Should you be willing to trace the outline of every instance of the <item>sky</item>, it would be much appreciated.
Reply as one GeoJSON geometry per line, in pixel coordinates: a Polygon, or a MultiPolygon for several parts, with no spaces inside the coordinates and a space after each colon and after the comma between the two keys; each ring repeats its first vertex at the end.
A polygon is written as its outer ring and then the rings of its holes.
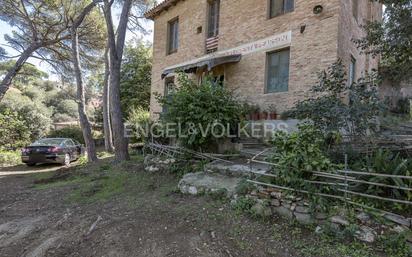
{"type": "MultiPolygon", "coordinates": [[[[147,35],[143,35],[139,32],[140,33],[132,33],[128,31],[126,36],[126,40],[129,41],[136,39],[141,39],[145,41],[153,42],[153,22],[145,19],[141,21],[143,25],[150,33],[147,35]]],[[[4,48],[10,56],[18,55],[18,52],[9,47],[4,45],[8,43],[4,39],[5,34],[11,34],[13,28],[6,23],[0,20],[0,46],[4,48]]],[[[29,58],[28,62],[36,66],[41,70],[46,71],[50,75],[49,79],[54,80],[58,80],[58,77],[52,72],[52,68],[46,63],[34,58],[29,58]]],[[[117,24],[118,18],[114,14],[115,18],[114,23],[117,24]]]]}

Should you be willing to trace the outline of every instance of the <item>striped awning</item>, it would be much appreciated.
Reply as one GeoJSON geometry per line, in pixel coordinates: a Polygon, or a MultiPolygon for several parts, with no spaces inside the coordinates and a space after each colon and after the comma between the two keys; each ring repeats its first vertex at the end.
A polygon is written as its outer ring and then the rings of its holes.
{"type": "Polygon", "coordinates": [[[183,65],[164,70],[162,74],[162,79],[164,79],[168,74],[173,73],[180,71],[188,73],[192,73],[196,72],[197,69],[202,68],[207,68],[209,72],[210,71],[215,67],[219,66],[220,65],[239,62],[241,60],[242,56],[241,54],[237,54],[233,55],[229,55],[217,57],[213,57],[203,60],[191,63],[187,63],[183,65]]]}

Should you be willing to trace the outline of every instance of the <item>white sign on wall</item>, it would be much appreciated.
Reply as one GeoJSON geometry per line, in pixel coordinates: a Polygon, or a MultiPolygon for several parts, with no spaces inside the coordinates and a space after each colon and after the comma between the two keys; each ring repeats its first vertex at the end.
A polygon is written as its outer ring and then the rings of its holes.
{"type": "Polygon", "coordinates": [[[244,55],[243,56],[257,52],[273,50],[288,46],[291,44],[292,32],[288,31],[283,33],[274,35],[260,40],[249,43],[230,49],[220,51],[210,54],[204,56],[193,60],[176,65],[168,67],[164,70],[172,69],[210,59],[215,57],[219,57],[240,54],[244,55]]]}
{"type": "Polygon", "coordinates": [[[286,46],[290,45],[292,35],[291,31],[290,31],[272,36],[250,43],[245,44],[241,46],[231,49],[222,51],[215,53],[218,56],[232,55],[239,54],[245,55],[257,52],[275,49],[286,46]]]}

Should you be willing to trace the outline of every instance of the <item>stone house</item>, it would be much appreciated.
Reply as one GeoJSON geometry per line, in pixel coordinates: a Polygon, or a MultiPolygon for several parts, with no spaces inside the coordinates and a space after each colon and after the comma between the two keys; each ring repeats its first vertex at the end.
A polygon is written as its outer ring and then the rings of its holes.
{"type": "Polygon", "coordinates": [[[190,73],[193,78],[199,80],[207,73],[223,83],[237,95],[251,103],[257,105],[263,110],[273,107],[280,113],[294,106],[295,102],[307,96],[309,89],[317,82],[317,72],[321,71],[340,58],[347,67],[348,81],[354,80],[367,71],[377,68],[378,60],[361,54],[352,41],[353,38],[360,38],[363,33],[360,26],[368,20],[382,19],[382,5],[369,0],[165,0],[145,13],[145,17],[154,20],[154,32],[151,113],[155,118],[163,109],[156,100],[153,93],[164,95],[170,93],[175,86],[175,73],[180,70],[190,73]]]}

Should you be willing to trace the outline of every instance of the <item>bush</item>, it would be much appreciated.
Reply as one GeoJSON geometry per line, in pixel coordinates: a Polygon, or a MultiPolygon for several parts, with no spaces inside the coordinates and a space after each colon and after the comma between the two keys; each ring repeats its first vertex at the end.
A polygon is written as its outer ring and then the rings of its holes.
{"type": "Polygon", "coordinates": [[[359,80],[350,86],[346,78],[345,68],[340,60],[325,71],[319,74],[319,83],[312,88],[313,97],[300,101],[292,111],[288,112],[288,115],[300,119],[308,119],[314,122],[315,126],[327,135],[333,135],[343,131],[354,140],[363,140],[367,134],[376,130],[376,124],[373,119],[380,114],[384,107],[379,98],[376,84],[377,80],[375,73],[359,80]],[[342,99],[347,94],[349,103],[345,103],[342,99]]]}
{"type": "Polygon", "coordinates": [[[84,144],[84,140],[82,131],[80,127],[76,126],[69,126],[71,127],[66,127],[62,129],[58,130],[55,130],[51,131],[48,135],[48,137],[53,138],[70,138],[76,140],[81,143],[84,144]]]}
{"type": "Polygon", "coordinates": [[[0,149],[8,149],[22,147],[30,142],[30,131],[24,120],[18,114],[18,113],[11,110],[7,108],[0,108],[0,149]]]}
{"type": "Polygon", "coordinates": [[[330,160],[325,153],[325,141],[320,131],[310,124],[306,123],[298,126],[299,131],[288,134],[283,131],[276,132],[272,141],[274,148],[274,154],[270,157],[271,161],[277,164],[276,170],[277,174],[276,182],[288,186],[296,186],[301,189],[307,189],[308,185],[303,181],[306,179],[310,179],[314,176],[312,172],[320,171],[329,172],[335,168],[330,160]]]}
{"type": "Polygon", "coordinates": [[[129,112],[127,116],[128,116],[127,123],[132,127],[133,135],[133,140],[131,141],[138,142],[144,140],[145,134],[142,132],[145,132],[150,122],[150,113],[146,110],[141,107],[132,107],[129,112]]]}
{"type": "MultiPolygon", "coordinates": [[[[362,171],[376,173],[394,175],[410,176],[412,172],[412,160],[408,159],[402,158],[400,154],[381,149],[354,163],[351,168],[362,171]]],[[[384,197],[399,199],[412,200],[412,191],[401,190],[393,188],[382,187],[374,185],[359,184],[355,187],[357,191],[384,197]]],[[[412,180],[372,176],[358,176],[358,179],[365,181],[376,183],[380,183],[397,187],[412,188],[412,180]]],[[[400,205],[391,203],[391,206],[400,209],[404,209],[400,205]]]]}
{"type": "Polygon", "coordinates": [[[16,113],[20,118],[18,119],[24,121],[25,125],[30,133],[31,141],[45,136],[49,132],[52,122],[51,118],[52,111],[41,102],[39,101],[33,101],[29,97],[22,95],[19,91],[13,90],[9,90],[5,96],[0,104],[0,109],[7,109],[11,110],[16,113]]]}
{"type": "Polygon", "coordinates": [[[0,167],[11,166],[17,165],[21,163],[21,155],[19,151],[6,151],[0,150],[0,167]]]}
{"type": "Polygon", "coordinates": [[[217,84],[210,78],[205,78],[199,86],[184,74],[179,74],[179,88],[171,95],[164,97],[158,97],[159,101],[167,111],[162,115],[162,120],[166,123],[178,124],[181,134],[178,138],[183,145],[189,148],[197,150],[202,149],[209,149],[216,144],[218,140],[226,137],[229,132],[225,129],[229,127],[233,132],[243,116],[243,105],[235,98],[231,92],[221,85],[217,84]],[[225,127],[219,126],[214,126],[214,124],[221,124],[225,127]]]}

